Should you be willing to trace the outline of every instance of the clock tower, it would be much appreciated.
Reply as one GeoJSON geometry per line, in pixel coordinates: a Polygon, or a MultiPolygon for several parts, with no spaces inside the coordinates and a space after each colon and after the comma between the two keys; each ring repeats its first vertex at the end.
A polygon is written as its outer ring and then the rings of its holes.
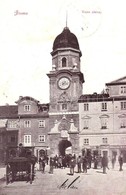
{"type": "Polygon", "coordinates": [[[55,153],[59,153],[61,142],[62,140],[66,140],[70,142],[72,149],[77,149],[78,140],[77,136],[79,132],[79,113],[78,98],[82,95],[84,79],[83,74],[80,69],[80,59],[82,55],[77,38],[69,29],[68,27],[65,27],[62,32],[62,33],[57,36],[54,41],[53,46],[53,51],[51,52],[52,58],[52,70],[47,74],[49,78],[50,88],[50,101],[49,118],[49,122],[50,134],[49,132],[50,140],[50,147],[54,152],[54,142],[55,144],[55,148],[57,148],[57,152],[55,149],[55,153]],[[71,143],[71,137],[75,138],[73,143],[71,143]],[[62,125],[64,124],[69,124],[66,126],[62,125]],[[64,132],[64,137],[63,135],[64,132]]]}

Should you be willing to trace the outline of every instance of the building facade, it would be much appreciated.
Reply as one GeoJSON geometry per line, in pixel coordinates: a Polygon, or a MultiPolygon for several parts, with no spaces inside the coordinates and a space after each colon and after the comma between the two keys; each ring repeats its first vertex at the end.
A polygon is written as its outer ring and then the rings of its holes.
{"type": "Polygon", "coordinates": [[[49,109],[49,104],[40,104],[39,101],[38,101],[31,97],[27,96],[23,97],[19,97],[19,101],[16,101],[17,105],[11,106],[9,105],[0,107],[1,118],[0,121],[0,158],[0,162],[4,162],[6,159],[6,155],[8,148],[10,153],[14,156],[16,155],[16,147],[20,145],[20,144],[24,146],[25,147],[31,148],[34,150],[34,154],[38,157],[48,152],[49,145],[48,142],[48,136],[49,126],[48,128],[49,121],[49,117],[48,113],[49,109]]]}
{"type": "Polygon", "coordinates": [[[108,83],[106,83],[107,91],[102,94],[97,94],[97,93],[86,95],[82,95],[79,99],[79,112],[80,130],[79,137],[80,151],[84,148],[88,148],[94,150],[98,150],[101,154],[106,153],[111,157],[114,155],[114,156],[118,156],[121,152],[123,153],[125,162],[126,162],[126,76],[115,81],[108,83]]]}
{"type": "Polygon", "coordinates": [[[16,147],[18,143],[18,126],[16,125],[18,117],[17,116],[18,110],[16,105],[6,105],[4,106],[0,106],[0,163],[4,163],[6,159],[6,152],[9,147],[16,147]],[[11,126],[12,123],[10,122],[14,121],[15,126],[11,126]]]}

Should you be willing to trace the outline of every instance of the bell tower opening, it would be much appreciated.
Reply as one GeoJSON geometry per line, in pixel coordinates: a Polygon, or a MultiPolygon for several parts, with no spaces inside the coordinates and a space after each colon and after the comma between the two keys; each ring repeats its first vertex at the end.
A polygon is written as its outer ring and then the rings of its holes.
{"type": "Polygon", "coordinates": [[[66,58],[64,56],[62,59],[62,67],[66,67],[66,58]]]}
{"type": "Polygon", "coordinates": [[[65,150],[69,147],[72,146],[71,142],[67,140],[61,140],[59,143],[59,155],[64,156],[65,156],[66,152],[65,154],[65,150]]]}

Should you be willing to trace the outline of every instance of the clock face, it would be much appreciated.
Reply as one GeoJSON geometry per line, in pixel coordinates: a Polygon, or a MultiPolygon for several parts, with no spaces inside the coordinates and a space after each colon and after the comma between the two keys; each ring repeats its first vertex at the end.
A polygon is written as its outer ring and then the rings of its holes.
{"type": "Polygon", "coordinates": [[[67,89],[70,85],[70,81],[67,77],[63,77],[59,79],[58,84],[59,88],[63,89],[67,89]]]}

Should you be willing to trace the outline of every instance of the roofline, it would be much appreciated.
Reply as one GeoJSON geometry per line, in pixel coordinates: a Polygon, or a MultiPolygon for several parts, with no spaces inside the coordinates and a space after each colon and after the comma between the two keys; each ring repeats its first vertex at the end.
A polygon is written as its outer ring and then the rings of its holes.
{"type": "Polygon", "coordinates": [[[17,104],[26,99],[26,100],[30,100],[35,102],[38,103],[39,103],[39,101],[30,96],[21,96],[20,95],[19,100],[18,100],[14,103],[18,103],[17,104]]]}
{"type": "Polygon", "coordinates": [[[54,55],[59,51],[63,51],[66,50],[64,51],[68,50],[72,50],[78,53],[80,53],[80,58],[82,55],[82,53],[80,49],[76,49],[71,47],[65,47],[61,48],[58,48],[54,50],[50,53],[52,56],[54,55]]]}
{"type": "Polygon", "coordinates": [[[113,83],[115,82],[111,83],[107,83],[104,85],[108,86],[119,85],[126,85],[126,82],[122,82],[116,83],[117,82],[113,83]]]}
{"type": "Polygon", "coordinates": [[[103,97],[97,98],[99,97],[94,98],[90,98],[90,97],[86,99],[80,99],[79,98],[78,103],[89,102],[103,102],[107,101],[105,102],[109,101],[107,102],[113,101],[111,102],[116,101],[118,101],[123,100],[121,101],[126,100],[126,96],[124,97],[107,97],[109,98],[105,97],[103,97]]]}

